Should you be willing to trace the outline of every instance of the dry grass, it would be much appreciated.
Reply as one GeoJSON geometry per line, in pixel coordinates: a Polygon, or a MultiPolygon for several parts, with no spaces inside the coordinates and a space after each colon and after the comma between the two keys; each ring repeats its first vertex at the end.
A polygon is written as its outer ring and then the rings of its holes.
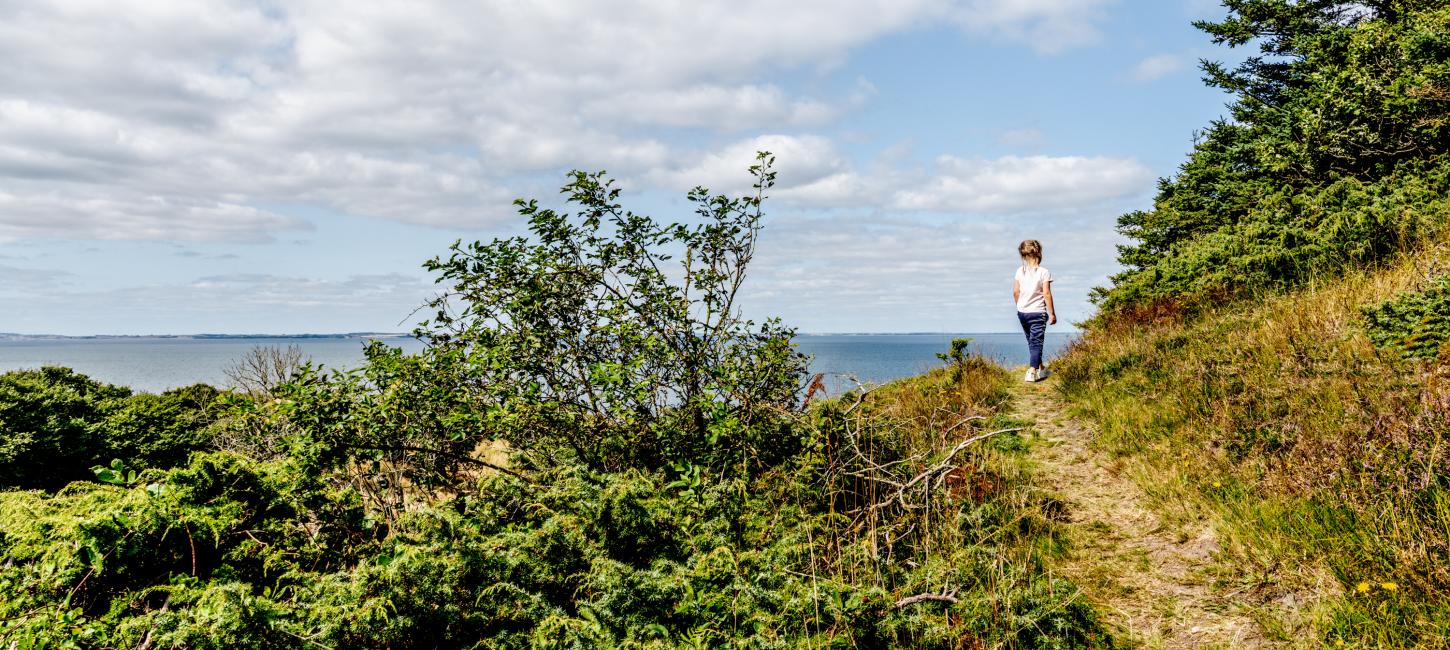
{"type": "Polygon", "coordinates": [[[1408,260],[1390,269],[1360,272],[1338,281],[1241,306],[1215,309],[1189,322],[1140,323],[1124,319],[1100,325],[1057,366],[1063,393],[1075,413],[1089,419],[1100,433],[1095,447],[1118,458],[1156,513],[1169,527],[1201,522],[1218,533],[1216,590],[1237,594],[1243,609],[1257,619],[1273,641],[1309,647],[1342,643],[1349,647],[1435,647],[1450,644],[1450,543],[1450,456],[1442,439],[1450,432],[1450,386],[1445,369],[1435,364],[1412,365],[1376,350],[1359,330],[1359,305],[1380,301],[1425,282],[1422,260],[1408,260]]]}
{"type": "Polygon", "coordinates": [[[1199,517],[1163,517],[1147,506],[1148,498],[1124,472],[1124,464],[1093,448],[1090,431],[1064,415],[1061,403],[1042,385],[1025,385],[1018,395],[1018,413],[1031,422],[1038,438],[1033,453],[1038,481],[1061,495],[1067,505],[1067,531],[1071,549],[1060,562],[1058,568],[1086,590],[1101,613],[1118,628],[1120,636],[1127,642],[1160,648],[1259,647],[1266,644],[1259,625],[1231,595],[1215,588],[1214,557],[1219,547],[1213,528],[1199,517]]]}

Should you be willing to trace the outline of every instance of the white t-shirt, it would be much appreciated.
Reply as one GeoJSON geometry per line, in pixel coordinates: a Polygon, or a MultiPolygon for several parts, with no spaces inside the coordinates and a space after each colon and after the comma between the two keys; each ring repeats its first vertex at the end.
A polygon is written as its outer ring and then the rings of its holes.
{"type": "Polygon", "coordinates": [[[1017,270],[1015,277],[1019,291],[1017,303],[1017,311],[1024,313],[1043,313],[1047,311],[1046,301],[1044,295],[1047,286],[1052,280],[1052,275],[1046,268],[1039,266],[1032,269],[1024,265],[1017,270]]]}

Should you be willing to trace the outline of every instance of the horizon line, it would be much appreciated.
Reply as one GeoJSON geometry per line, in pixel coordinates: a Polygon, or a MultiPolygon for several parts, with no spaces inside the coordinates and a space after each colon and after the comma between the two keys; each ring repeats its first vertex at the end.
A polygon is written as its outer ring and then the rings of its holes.
{"type": "MultiPolygon", "coordinates": [[[[411,338],[412,334],[407,332],[352,331],[331,333],[321,332],[299,333],[220,333],[212,332],[190,333],[114,334],[63,334],[39,333],[0,332],[0,339],[94,339],[127,338],[202,338],[223,339],[272,338],[285,339],[370,337],[411,338]]],[[[910,330],[906,331],[800,331],[797,335],[810,336],[927,335],[1015,334],[1015,330],[995,331],[940,331],[910,330]]],[[[1056,333],[1081,333],[1079,328],[1056,329],[1056,333]]]]}

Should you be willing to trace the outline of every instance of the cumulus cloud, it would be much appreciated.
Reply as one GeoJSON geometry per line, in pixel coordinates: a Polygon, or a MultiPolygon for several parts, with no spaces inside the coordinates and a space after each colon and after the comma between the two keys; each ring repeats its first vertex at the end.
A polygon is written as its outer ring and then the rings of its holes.
{"type": "Polygon", "coordinates": [[[1149,82],[1175,73],[1185,68],[1186,64],[1182,58],[1173,54],[1160,54],[1145,58],[1137,63],[1130,74],[1134,80],[1140,82],[1149,82]]]}
{"type": "Polygon", "coordinates": [[[717,151],[703,153],[691,161],[673,169],[652,171],[647,178],[654,184],[680,190],[702,185],[717,192],[740,193],[750,189],[751,180],[747,170],[753,164],[759,152],[768,152],[775,156],[780,190],[774,196],[788,195],[791,189],[809,185],[849,168],[849,161],[828,138],[817,136],[796,136],[775,134],[761,136],[733,143],[717,151]]]}
{"type": "Polygon", "coordinates": [[[699,127],[724,130],[748,129],[763,124],[786,126],[813,126],[828,122],[839,114],[840,108],[834,104],[817,100],[790,98],[779,86],[746,84],[738,86],[700,85],[677,89],[639,90],[600,98],[585,105],[584,114],[598,119],[680,127],[699,127]]]}
{"type": "MultiPolygon", "coordinates": [[[[711,173],[710,160],[659,134],[668,129],[778,132],[828,124],[870,97],[869,82],[848,91],[805,96],[759,79],[780,70],[830,70],[855,48],[886,35],[951,20],[966,30],[1051,51],[1092,42],[1103,0],[885,0],[701,3],[619,0],[562,6],[552,3],[330,3],[314,0],[287,3],[55,0],[0,6],[0,143],[1,237],[264,241],[277,232],[306,226],[264,206],[295,204],[429,225],[486,227],[512,216],[508,205],[522,179],[576,165],[673,182],[671,172],[692,163],[711,173]]],[[[804,151],[826,156],[799,164],[803,177],[817,184],[842,171],[818,141],[804,151]]]]}
{"type": "Polygon", "coordinates": [[[33,191],[19,194],[0,191],[0,241],[14,241],[25,237],[62,235],[74,239],[117,240],[161,240],[258,242],[271,241],[271,232],[282,230],[303,230],[311,228],[306,222],[244,205],[175,195],[141,195],[122,188],[100,195],[73,197],[54,191],[33,191]]]}
{"type": "Polygon", "coordinates": [[[758,151],[767,150],[779,156],[779,184],[770,195],[776,200],[799,208],[842,208],[863,207],[899,211],[927,211],[974,215],[996,215],[1069,213],[1141,195],[1152,189],[1154,175],[1145,165],[1132,158],[1092,156],[1007,156],[990,159],[939,155],[931,169],[913,169],[885,163],[859,170],[827,139],[810,136],[771,135],[740,141],[703,156],[676,170],[655,176],[656,183],[683,188],[699,183],[718,191],[742,192],[750,181],[745,171],[758,151]]]}

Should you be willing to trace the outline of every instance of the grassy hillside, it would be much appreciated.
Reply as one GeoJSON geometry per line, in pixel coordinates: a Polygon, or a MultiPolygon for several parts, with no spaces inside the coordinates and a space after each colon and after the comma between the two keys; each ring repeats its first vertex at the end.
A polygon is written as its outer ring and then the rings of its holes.
{"type": "MultiPolygon", "coordinates": [[[[1338,280],[1283,295],[1211,309],[1192,321],[1153,322],[1123,319],[1101,322],[1056,366],[1061,390],[1078,414],[1097,424],[1099,446],[1118,456],[1171,522],[1175,518],[1211,521],[1223,541],[1218,587],[1242,602],[1277,639],[1306,647],[1346,644],[1351,647],[1439,647],[1450,644],[1450,446],[1450,376],[1443,354],[1415,354],[1433,343],[1399,334],[1376,313],[1411,311],[1439,294],[1437,255],[1450,250],[1444,247],[1408,257],[1386,269],[1354,271],[1338,280]]],[[[1412,330],[1429,321],[1422,315],[1408,322],[1412,330]]]]}
{"type": "Polygon", "coordinates": [[[1058,365],[1061,391],[1076,412],[1097,425],[1099,447],[1117,455],[1170,521],[1209,521],[1222,539],[1218,589],[1252,611],[1273,637],[1302,647],[1445,647],[1450,641],[1450,456],[1450,384],[1447,380],[1450,291],[1445,267],[1450,157],[1450,8],[1440,1],[1225,0],[1226,17],[1197,24],[1218,44],[1255,49],[1238,67],[1204,64],[1205,80],[1230,94],[1229,115],[1205,127],[1178,173],[1162,180],[1152,209],[1120,217],[1122,272],[1097,294],[1100,311],[1077,347],[1058,365]]]}

